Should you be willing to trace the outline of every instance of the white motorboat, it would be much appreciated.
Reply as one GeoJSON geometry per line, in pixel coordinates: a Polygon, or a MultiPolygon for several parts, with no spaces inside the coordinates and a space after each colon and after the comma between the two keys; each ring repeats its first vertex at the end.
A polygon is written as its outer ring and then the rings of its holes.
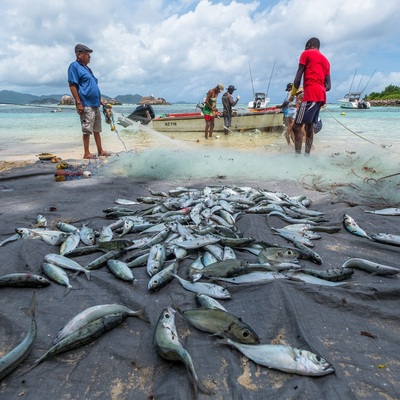
{"type": "Polygon", "coordinates": [[[248,103],[248,108],[251,109],[266,109],[269,102],[270,102],[270,98],[267,97],[266,93],[260,92],[256,92],[254,95],[254,99],[248,103]]]}
{"type": "Polygon", "coordinates": [[[368,109],[370,108],[370,104],[368,101],[361,99],[362,92],[352,92],[345,95],[344,98],[338,100],[338,102],[341,108],[352,109],[368,109]]]}

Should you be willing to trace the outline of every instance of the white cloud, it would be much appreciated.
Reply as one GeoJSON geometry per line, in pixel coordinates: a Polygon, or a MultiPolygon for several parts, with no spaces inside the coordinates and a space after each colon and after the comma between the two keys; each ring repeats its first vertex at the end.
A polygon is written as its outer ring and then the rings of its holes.
{"type": "Polygon", "coordinates": [[[355,70],[367,80],[376,67],[377,71],[366,92],[383,90],[389,84],[399,85],[399,50],[395,40],[399,35],[399,8],[396,0],[354,0],[350,2],[343,0],[322,1],[318,0],[265,1],[157,0],[144,1],[126,0],[115,2],[103,0],[56,0],[52,1],[2,0],[3,19],[0,29],[3,39],[0,44],[0,90],[6,89],[41,94],[68,93],[66,70],[74,57],[73,49],[76,43],[83,43],[93,48],[91,68],[99,79],[103,93],[112,96],[129,93],[147,95],[151,93],[171,101],[183,100],[196,101],[202,98],[207,90],[219,82],[235,85],[243,100],[252,96],[249,62],[252,70],[254,89],[258,91],[267,89],[272,68],[275,62],[275,67],[270,86],[272,101],[281,102],[286,82],[293,80],[297,67],[298,59],[307,39],[313,35],[321,39],[321,50],[331,62],[332,88],[329,99],[334,101],[348,90],[355,70]]]}

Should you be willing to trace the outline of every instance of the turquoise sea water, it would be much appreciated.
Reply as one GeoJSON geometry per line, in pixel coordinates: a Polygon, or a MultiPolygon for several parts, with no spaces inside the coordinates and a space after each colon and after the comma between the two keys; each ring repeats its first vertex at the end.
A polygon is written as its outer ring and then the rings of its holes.
{"type": "MultiPolygon", "coordinates": [[[[293,146],[288,146],[280,133],[237,132],[226,136],[222,134],[210,141],[203,140],[203,134],[173,134],[169,136],[149,129],[125,128],[117,124],[117,132],[112,132],[107,124],[103,124],[103,148],[119,155],[110,158],[107,173],[130,176],[165,179],[224,177],[228,179],[294,179],[320,185],[341,183],[359,183],[366,179],[377,179],[400,172],[399,160],[400,150],[400,108],[373,107],[369,110],[345,110],[334,104],[329,104],[321,113],[324,128],[315,137],[311,157],[295,156],[293,146]]],[[[59,107],[47,107],[0,105],[0,124],[1,128],[0,161],[23,160],[37,160],[36,155],[43,152],[54,153],[63,159],[80,159],[82,155],[82,137],[79,127],[79,119],[73,107],[62,107],[62,112],[51,112],[59,107]]],[[[154,106],[156,115],[172,112],[196,112],[195,104],[154,106]]],[[[120,114],[127,116],[135,109],[135,104],[113,107],[115,121],[120,114]]],[[[245,104],[236,106],[238,110],[245,109],[245,104]]],[[[93,140],[90,148],[95,152],[93,140]]]]}

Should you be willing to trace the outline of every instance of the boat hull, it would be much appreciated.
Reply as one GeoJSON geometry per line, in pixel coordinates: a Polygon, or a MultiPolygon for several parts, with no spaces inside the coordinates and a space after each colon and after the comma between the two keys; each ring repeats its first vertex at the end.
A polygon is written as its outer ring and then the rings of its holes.
{"type": "MultiPolygon", "coordinates": [[[[261,131],[266,131],[279,130],[283,125],[283,113],[274,111],[250,112],[238,113],[232,117],[231,130],[242,132],[257,129],[261,131]]],[[[183,116],[175,113],[175,116],[159,117],[155,118],[149,122],[148,126],[160,132],[204,132],[205,124],[204,115],[198,114],[200,115],[191,115],[183,116]]],[[[214,132],[224,131],[224,120],[222,115],[214,118],[214,132]]]]}

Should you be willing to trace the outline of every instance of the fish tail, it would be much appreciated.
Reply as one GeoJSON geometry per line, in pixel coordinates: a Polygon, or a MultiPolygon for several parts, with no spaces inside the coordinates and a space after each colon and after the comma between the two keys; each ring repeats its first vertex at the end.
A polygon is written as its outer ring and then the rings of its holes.
{"type": "Polygon", "coordinates": [[[143,307],[137,311],[136,316],[144,321],[149,323],[150,321],[146,312],[146,307],[143,307]]]}
{"type": "Polygon", "coordinates": [[[24,311],[33,321],[35,318],[36,300],[36,291],[34,291],[32,296],[31,305],[29,309],[28,309],[24,307],[24,311]]]}
{"type": "Polygon", "coordinates": [[[68,287],[67,285],[64,295],[64,297],[68,295],[71,290],[73,289],[71,285],[69,285],[68,287]]]}
{"type": "Polygon", "coordinates": [[[84,269],[83,271],[85,274],[88,280],[91,280],[91,274],[90,270],[84,269]]]}

